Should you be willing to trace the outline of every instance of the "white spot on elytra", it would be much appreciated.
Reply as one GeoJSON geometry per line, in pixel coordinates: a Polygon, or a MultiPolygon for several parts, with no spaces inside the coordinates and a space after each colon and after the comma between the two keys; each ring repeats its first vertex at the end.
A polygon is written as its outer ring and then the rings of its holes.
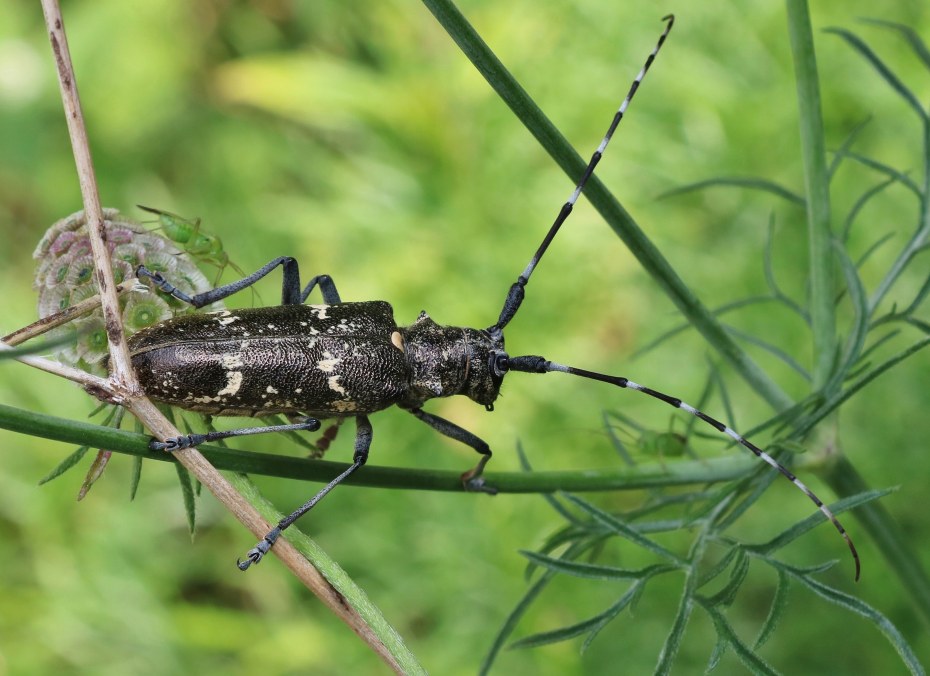
{"type": "Polygon", "coordinates": [[[243,364],[240,353],[224,353],[221,357],[223,367],[228,370],[232,370],[243,366],[243,364]]]}
{"type": "Polygon", "coordinates": [[[278,390],[273,387],[269,385],[266,389],[266,392],[270,394],[277,394],[278,390]]]}
{"type": "Polygon", "coordinates": [[[340,394],[346,395],[346,391],[339,383],[341,376],[337,375],[328,378],[328,385],[330,389],[340,394]]]}
{"type": "Polygon", "coordinates": [[[323,372],[331,373],[342,360],[339,358],[334,358],[329,351],[323,353],[324,359],[318,361],[317,366],[323,372]]]}
{"type": "Polygon", "coordinates": [[[326,305],[309,305],[308,307],[316,313],[318,319],[327,319],[327,312],[330,306],[326,305]]]}
{"type": "Polygon", "coordinates": [[[239,390],[242,384],[243,376],[241,371],[227,371],[226,375],[227,377],[227,385],[217,393],[217,398],[226,395],[235,395],[239,390]]]}

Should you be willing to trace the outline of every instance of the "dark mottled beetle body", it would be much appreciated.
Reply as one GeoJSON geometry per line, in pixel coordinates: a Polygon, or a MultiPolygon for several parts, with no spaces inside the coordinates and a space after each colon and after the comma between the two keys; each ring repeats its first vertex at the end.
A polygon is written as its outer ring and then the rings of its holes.
{"type": "Polygon", "coordinates": [[[484,331],[436,325],[424,312],[410,328],[397,327],[390,304],[380,301],[327,305],[286,305],[181,316],[138,332],[129,341],[133,364],[145,390],[154,400],[213,415],[259,416],[279,413],[324,418],[355,416],[372,413],[396,405],[415,409],[429,398],[465,394],[489,406],[497,396],[500,380],[495,385],[487,370],[487,350],[492,340],[484,331]],[[474,352],[484,347],[480,360],[474,352]]]}
{"type": "Polygon", "coordinates": [[[492,452],[488,444],[470,432],[421,408],[431,398],[463,394],[491,410],[506,372],[538,373],[561,372],[637,391],[685,411],[734,439],[780,472],[807,494],[847,541],[859,571],[858,553],[838,520],[809,489],[775,459],[724,424],[679,399],[623,378],[557,363],[535,355],[511,357],[504,350],[504,330],[520,308],[530,276],[572,210],[674,21],[670,14],[664,32],[624,99],[569,199],[565,203],[529,263],[510,288],[497,321],[486,330],[438,325],[423,312],[412,326],[397,327],[390,304],[380,301],[343,303],[330,276],[316,275],[302,288],[297,263],[292,257],[278,257],[242,280],[190,297],[159,274],[139,266],[137,276],[151,281],[156,288],[200,309],[253,285],[279,266],[283,269],[281,306],[178,317],[136,333],[129,341],[133,364],[146,394],[162,402],[215,415],[257,415],[283,413],[299,423],[188,435],[149,443],[152,449],[175,450],[218,439],[272,431],[319,430],[321,418],[356,418],[354,462],[301,507],[279,522],[238,564],[243,570],[262,559],[285,529],[367,461],[373,433],[368,415],[396,404],[441,433],[472,448],[481,455],[476,466],[462,475],[465,489],[496,492],[481,476],[492,452]],[[317,286],[326,305],[303,305],[317,286]]]}

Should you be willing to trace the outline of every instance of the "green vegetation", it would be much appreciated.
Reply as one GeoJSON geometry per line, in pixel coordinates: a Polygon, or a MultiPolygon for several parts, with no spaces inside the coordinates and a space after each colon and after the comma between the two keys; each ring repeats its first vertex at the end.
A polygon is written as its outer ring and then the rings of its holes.
{"type": "MultiPolygon", "coordinates": [[[[691,674],[717,661],[719,673],[773,668],[785,673],[896,673],[930,656],[925,492],[930,477],[927,338],[928,116],[930,9],[916,3],[890,3],[876,22],[857,19],[876,10],[867,2],[817,2],[807,22],[805,3],[641,7],[595,2],[474,2],[460,6],[470,23],[570,143],[587,158],[662,27],[660,14],[675,12],[677,25],[597,172],[603,187],[582,200],[527,289],[527,301],[507,332],[509,349],[621,375],[691,401],[794,463],[801,478],[841,513],[863,559],[863,580],[855,586],[846,547],[799,491],[711,431],[642,396],[566,377],[510,375],[493,415],[462,399],[437,402],[429,408],[479,434],[496,449],[490,471],[624,469],[711,475],[735,464],[750,471],[733,483],[551,497],[505,494],[492,499],[449,492],[342,487],[300,525],[363,588],[431,673],[474,674],[495,645],[541,646],[497,653],[496,667],[518,673],[648,673],[660,666],[691,674]],[[649,440],[674,440],[663,453],[649,440]]],[[[425,309],[439,322],[487,326],[573,184],[559,169],[579,163],[518,99],[516,118],[421,3],[250,3],[228,8],[176,0],[129,3],[66,3],[64,11],[104,203],[131,215],[139,203],[201,217],[237,264],[250,271],[283,252],[299,258],[304,274],[330,273],[345,300],[388,299],[403,324],[425,309]]],[[[0,667],[13,673],[374,672],[384,667],[272,559],[243,575],[232,564],[254,540],[206,496],[198,498],[195,542],[177,476],[165,463],[138,463],[118,453],[82,503],[74,503],[90,459],[40,488],[35,484],[88,438],[67,444],[0,431],[0,553],[5,563],[0,625],[0,667]]],[[[79,208],[80,199],[40,10],[22,3],[0,6],[0,286],[5,302],[4,333],[35,319],[31,252],[48,225],[79,208]]],[[[444,440],[400,410],[376,415],[372,464],[460,473],[474,462],[469,451],[444,440]]],[[[81,421],[96,404],[78,389],[9,361],[0,364],[0,405],[81,421]]],[[[302,501],[317,484],[252,475],[268,499],[284,511],[302,501]]],[[[240,448],[301,457],[307,452],[284,438],[255,438],[240,448]]],[[[330,462],[349,459],[352,431],[347,425],[325,456],[330,462]]],[[[129,433],[106,432],[114,451],[140,445],[129,433]]],[[[468,37],[453,16],[450,29],[461,43],[468,37]]],[[[278,296],[273,280],[260,288],[266,300],[278,296]]]]}

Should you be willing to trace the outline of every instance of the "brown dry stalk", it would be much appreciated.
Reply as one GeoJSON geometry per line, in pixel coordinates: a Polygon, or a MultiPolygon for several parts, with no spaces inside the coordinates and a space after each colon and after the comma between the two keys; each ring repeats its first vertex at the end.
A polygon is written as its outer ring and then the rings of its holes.
{"type": "MultiPolygon", "coordinates": [[[[159,439],[175,438],[181,434],[144,395],[133,372],[120,319],[116,288],[109,259],[103,240],[103,215],[75,78],[58,0],[41,0],[56,66],[73,152],[75,158],[95,266],[95,271],[109,344],[111,372],[108,380],[94,378],[92,385],[97,395],[125,406],[159,439]]],[[[304,557],[285,540],[279,539],[272,551],[290,570],[392,668],[399,673],[400,667],[366,622],[304,557]]],[[[195,449],[174,451],[174,457],[196,477],[242,523],[259,539],[270,530],[270,526],[233,486],[195,449]]],[[[34,357],[24,357],[20,360],[39,366],[44,360],[34,357]]],[[[76,374],[59,370],[57,374],[77,380],[76,374]]],[[[84,373],[83,384],[89,384],[84,373]]]]}

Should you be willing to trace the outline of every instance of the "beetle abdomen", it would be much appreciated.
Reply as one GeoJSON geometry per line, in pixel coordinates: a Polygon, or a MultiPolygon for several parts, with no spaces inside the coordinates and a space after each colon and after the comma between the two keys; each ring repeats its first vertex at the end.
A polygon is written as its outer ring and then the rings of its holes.
{"type": "Polygon", "coordinates": [[[299,413],[322,418],[366,414],[391,406],[404,397],[409,377],[403,350],[391,339],[396,330],[389,304],[380,302],[317,306],[293,305],[183,316],[135,334],[130,340],[132,360],[144,390],[154,399],[184,408],[216,415],[259,415],[277,413],[299,413]]]}

